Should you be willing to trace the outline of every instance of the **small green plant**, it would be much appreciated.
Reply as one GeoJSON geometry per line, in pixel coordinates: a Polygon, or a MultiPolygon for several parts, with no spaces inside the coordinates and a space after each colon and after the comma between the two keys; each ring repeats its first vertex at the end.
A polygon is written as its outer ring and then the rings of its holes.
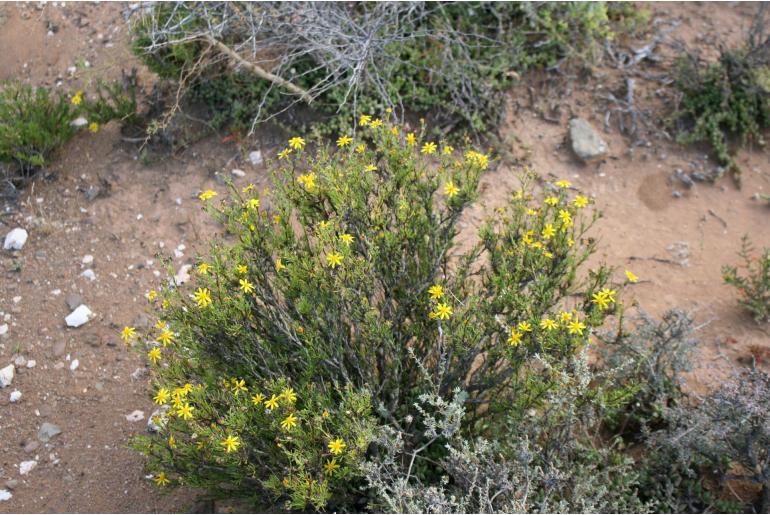
{"type": "MultiPolygon", "coordinates": [[[[445,442],[426,431],[424,414],[418,407],[429,393],[445,399],[453,391],[463,390],[465,415],[459,429],[470,438],[514,433],[549,405],[551,397],[572,383],[573,357],[588,345],[591,332],[622,307],[609,269],[583,270],[595,243],[585,235],[599,214],[590,214],[590,198],[570,193],[568,181],[559,181],[536,195],[527,176],[521,189],[485,223],[468,249],[457,247],[458,223],[465,208],[475,199],[479,178],[490,162],[487,156],[472,149],[460,156],[450,145],[364,115],[356,135],[341,134],[333,151],[323,146],[312,152],[304,138],[294,137],[278,155],[278,168],[269,196],[248,185],[220,202],[216,191],[201,192],[201,199],[234,237],[233,243],[214,243],[209,256],[201,259],[190,288],[170,285],[148,296],[158,308],[158,329],[148,336],[147,358],[154,364],[153,395],[168,419],[156,435],[135,440],[158,484],[201,486],[213,497],[244,497],[256,508],[360,510],[367,506],[363,451],[375,440],[375,428],[386,424],[398,430],[406,453],[420,449],[412,471],[422,481],[437,482],[442,474],[441,461],[448,453],[445,442]]],[[[123,332],[129,343],[137,337],[129,326],[123,332]]],[[[571,415],[551,414],[568,424],[571,415]]]]}
{"type": "Polygon", "coordinates": [[[737,266],[724,266],[722,270],[724,282],[738,289],[739,297],[738,302],[752,313],[754,319],[759,323],[770,322],[770,248],[766,248],[756,255],[748,237],[744,235],[739,255],[742,259],[746,275],[740,275],[737,266]]]}
{"type": "Polygon", "coordinates": [[[80,90],[71,96],[63,93],[54,93],[45,88],[31,86],[16,82],[0,85],[0,161],[10,163],[22,177],[27,177],[48,163],[50,157],[70,139],[82,127],[94,132],[98,131],[101,124],[117,119],[130,123],[137,123],[136,83],[128,82],[107,83],[99,81],[93,98],[80,90]],[[86,122],[80,126],[74,123],[81,116],[86,122]]]}
{"type": "Polygon", "coordinates": [[[12,163],[25,175],[45,165],[50,155],[72,137],[76,131],[72,123],[80,111],[79,106],[72,103],[68,97],[62,94],[53,94],[44,88],[35,88],[19,83],[6,83],[0,87],[0,161],[12,163]]]}
{"type": "Polygon", "coordinates": [[[758,42],[753,38],[742,48],[721,48],[719,60],[712,64],[705,63],[696,56],[689,55],[681,60],[677,76],[677,87],[683,96],[674,119],[681,122],[679,140],[684,143],[706,142],[711,146],[723,168],[714,177],[718,178],[725,172],[731,172],[735,180],[740,184],[740,170],[734,158],[735,140],[742,145],[753,143],[765,146],[764,133],[770,124],[770,38],[758,42]]]}

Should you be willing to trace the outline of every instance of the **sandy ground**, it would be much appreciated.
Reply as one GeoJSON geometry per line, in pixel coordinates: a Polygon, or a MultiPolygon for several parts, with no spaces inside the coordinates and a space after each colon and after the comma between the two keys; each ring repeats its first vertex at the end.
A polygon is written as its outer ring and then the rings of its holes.
{"type": "MultiPolygon", "coordinates": [[[[256,148],[268,156],[276,152],[271,140],[260,135],[242,149],[211,137],[166,160],[147,165],[138,161],[136,148],[122,141],[118,126],[108,126],[98,133],[77,135],[48,170],[23,192],[20,202],[0,216],[0,235],[19,225],[31,234],[22,252],[3,252],[0,288],[0,316],[10,329],[0,340],[0,368],[20,357],[37,362],[34,368],[19,367],[11,388],[0,391],[0,487],[10,481],[14,498],[0,504],[0,512],[175,512],[193,509],[194,493],[181,490],[164,496],[144,477],[141,457],[126,447],[131,436],[146,431],[146,419],[152,411],[147,377],[135,371],[146,367],[143,356],[126,350],[117,334],[124,325],[147,325],[145,294],[167,276],[165,261],[175,270],[196,259],[219,229],[202,211],[195,194],[204,189],[225,190],[213,175],[239,168],[248,174],[235,183],[266,185],[267,169],[250,165],[243,156],[256,148]],[[79,329],[66,329],[67,297],[75,293],[97,316],[79,329]],[[63,431],[46,443],[38,441],[37,431],[44,422],[57,424],[63,431]],[[20,463],[34,459],[38,464],[27,475],[19,475],[20,463]],[[99,186],[105,194],[89,201],[82,191],[99,186]],[[141,409],[145,418],[132,423],[125,416],[141,409]],[[23,393],[20,402],[8,402],[13,388],[23,393]],[[89,266],[96,273],[94,282],[80,275],[89,266]],[[93,265],[82,263],[85,255],[93,255],[93,265]]],[[[738,190],[729,179],[688,188],[671,177],[675,170],[711,170],[715,165],[701,149],[683,147],[650,133],[639,146],[613,128],[603,135],[611,148],[606,160],[587,166],[574,159],[565,137],[569,118],[581,115],[601,129],[606,109],[600,93],[617,87],[623,76],[607,62],[597,67],[592,77],[548,90],[531,81],[511,91],[509,115],[503,133],[512,157],[483,176],[481,200],[464,218],[468,233],[496,206],[504,204],[518,184],[518,171],[525,163],[545,177],[570,179],[576,189],[592,195],[605,216],[593,230],[601,249],[595,258],[636,273],[642,281],[626,290],[625,297],[656,316],[675,306],[695,311],[698,323],[709,322],[700,333],[699,367],[690,380],[693,389],[705,391],[741,363],[751,345],[770,347],[770,338],[736,305],[734,291],[722,284],[720,267],[736,261],[741,236],[750,233],[756,246],[770,246],[770,207],[751,198],[756,193],[770,193],[770,155],[757,149],[740,152],[744,188],[738,190]],[[674,249],[686,249],[686,257],[674,255],[674,249]]],[[[123,4],[2,4],[0,17],[0,79],[19,79],[73,91],[100,77],[118,77],[121,69],[139,65],[126,49],[123,4]]],[[[748,4],[655,4],[656,19],[681,22],[670,36],[690,46],[702,45],[715,38],[735,43],[750,21],[754,7],[748,4]]],[[[638,77],[638,103],[654,120],[665,98],[656,93],[661,84],[638,77]]],[[[639,70],[653,75],[665,72],[665,63],[643,62],[639,70]]],[[[658,50],[665,59],[673,53],[669,46],[658,50]]],[[[152,76],[139,68],[146,85],[152,76]]]]}

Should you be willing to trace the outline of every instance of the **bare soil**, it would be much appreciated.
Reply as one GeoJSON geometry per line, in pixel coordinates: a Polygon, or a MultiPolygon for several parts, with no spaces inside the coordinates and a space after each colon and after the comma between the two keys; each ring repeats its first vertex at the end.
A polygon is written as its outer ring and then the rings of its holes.
{"type": "MultiPolygon", "coordinates": [[[[174,272],[206,251],[210,238],[221,230],[201,209],[195,195],[205,189],[226,190],[214,174],[229,176],[234,167],[246,171],[246,178],[233,177],[237,185],[267,185],[267,167],[250,165],[246,156],[253,149],[274,156],[273,138],[261,134],[240,147],[212,136],[167,159],[143,164],[135,146],[122,140],[118,125],[109,125],[96,134],[80,133],[63,151],[56,161],[23,191],[22,199],[0,215],[0,237],[17,225],[29,230],[29,240],[20,252],[3,252],[0,288],[0,317],[11,329],[0,341],[0,368],[20,357],[37,362],[34,368],[19,367],[12,386],[0,392],[0,486],[11,480],[13,499],[0,504],[2,512],[174,512],[194,509],[194,492],[181,490],[162,495],[145,476],[140,456],[127,448],[129,437],[144,431],[152,409],[147,376],[131,379],[136,370],[147,366],[141,354],[127,350],[117,335],[124,325],[148,325],[146,293],[168,277],[167,261],[174,272]],[[67,329],[63,319],[70,311],[64,298],[76,292],[97,316],[78,329],[67,329]],[[44,421],[58,424],[63,432],[46,443],[37,441],[37,431],[44,421]],[[94,282],[82,276],[84,255],[94,255],[94,282]],[[19,463],[36,459],[38,464],[27,476],[19,474],[19,463]],[[90,201],[83,192],[90,187],[99,187],[102,194],[90,201]],[[144,419],[132,423],[125,417],[137,409],[143,411],[144,419]],[[23,392],[20,402],[9,403],[11,389],[23,392]]],[[[605,60],[587,77],[546,83],[533,76],[511,92],[504,136],[510,155],[482,178],[481,199],[463,220],[468,235],[493,208],[506,203],[525,164],[547,178],[568,178],[576,189],[593,196],[604,215],[592,234],[601,242],[596,260],[634,271],[642,280],[625,291],[625,298],[656,316],[675,306],[694,311],[700,324],[699,366],[690,378],[690,388],[703,393],[744,364],[750,346],[770,348],[770,337],[737,305],[734,291],[722,283],[720,266],[736,262],[741,237],[748,232],[757,247],[770,246],[770,207],[752,198],[755,193],[770,193],[770,152],[760,149],[741,150],[738,160],[743,170],[742,190],[726,178],[716,184],[696,183],[691,189],[671,177],[675,170],[709,170],[716,166],[703,148],[682,147],[652,130],[631,138],[618,133],[616,125],[602,135],[610,146],[609,156],[598,163],[584,166],[573,157],[566,138],[568,119],[580,115],[602,129],[607,106],[601,94],[617,89],[622,74],[605,60]]],[[[14,79],[71,90],[88,87],[96,77],[118,77],[121,70],[136,66],[148,90],[153,77],[128,52],[123,4],[45,3],[0,4],[0,80],[14,79]]],[[[666,71],[672,60],[674,40],[713,56],[713,41],[739,42],[756,8],[744,3],[693,3],[649,4],[654,19],[679,23],[669,34],[670,43],[656,50],[664,61],[638,64],[651,77],[666,71]]],[[[637,104],[654,122],[664,115],[665,96],[659,81],[637,79],[637,104]]],[[[618,48],[639,48],[650,39],[618,41],[618,48]]]]}

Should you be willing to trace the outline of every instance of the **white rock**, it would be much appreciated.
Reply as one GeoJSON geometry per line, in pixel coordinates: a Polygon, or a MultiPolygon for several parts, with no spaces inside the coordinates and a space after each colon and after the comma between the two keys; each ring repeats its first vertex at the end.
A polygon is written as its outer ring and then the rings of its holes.
{"type": "Polygon", "coordinates": [[[8,324],[4,324],[0,325],[0,336],[7,334],[9,329],[8,324]]]}
{"type": "Polygon", "coordinates": [[[94,262],[94,258],[93,255],[88,254],[83,257],[82,262],[85,265],[90,265],[94,262]]]}
{"type": "Polygon", "coordinates": [[[9,400],[12,403],[18,402],[21,398],[22,394],[19,390],[15,390],[11,392],[9,400]]]}
{"type": "Polygon", "coordinates": [[[73,359],[69,367],[71,371],[75,371],[79,366],[79,360],[77,359],[73,359]]]}
{"type": "Polygon", "coordinates": [[[4,388],[11,385],[14,377],[15,371],[15,367],[13,364],[9,364],[9,365],[2,369],[0,369],[0,388],[4,388]]]}
{"type": "Polygon", "coordinates": [[[149,418],[147,424],[148,432],[153,433],[161,431],[165,426],[168,420],[167,412],[169,408],[169,405],[164,405],[154,411],[149,418]]]}
{"type": "Polygon", "coordinates": [[[127,415],[126,414],[126,419],[130,422],[136,422],[144,419],[144,412],[140,410],[136,410],[131,413],[127,415]]]}
{"type": "Polygon", "coordinates": [[[5,250],[21,250],[28,238],[28,234],[26,230],[22,228],[16,228],[7,233],[5,238],[3,248],[5,250]]]}
{"type": "Polygon", "coordinates": [[[0,489],[0,501],[6,501],[11,499],[12,497],[12,493],[6,489],[2,489],[1,491],[0,489]]]}
{"type": "Polygon", "coordinates": [[[28,461],[24,461],[20,463],[19,467],[19,471],[20,475],[25,475],[27,474],[37,466],[38,462],[34,460],[30,460],[28,461]]]}
{"type": "Polygon", "coordinates": [[[89,268],[89,269],[84,270],[80,275],[92,281],[96,280],[96,276],[93,270],[89,268]]]}
{"type": "Polygon", "coordinates": [[[51,293],[52,295],[57,296],[61,294],[61,289],[55,289],[51,291],[51,293]]]}
{"type": "Polygon", "coordinates": [[[179,259],[180,258],[184,256],[184,253],[181,251],[177,249],[175,249],[174,252],[175,258],[179,259]]]}
{"type": "Polygon", "coordinates": [[[187,264],[182,266],[174,277],[174,284],[179,285],[183,284],[190,280],[190,276],[189,271],[193,266],[189,264],[187,264]]]}
{"type": "Polygon", "coordinates": [[[234,169],[231,171],[232,175],[233,175],[237,177],[245,177],[246,173],[242,170],[238,169],[234,169]]]}
{"type": "Polygon", "coordinates": [[[15,304],[19,303],[22,299],[22,297],[20,296],[14,296],[12,300],[15,304]]]}
{"type": "Polygon", "coordinates": [[[89,308],[86,305],[82,304],[71,313],[66,317],[65,316],[65,321],[69,327],[79,327],[88,322],[92,318],[93,314],[89,308]]]}
{"type": "Polygon", "coordinates": [[[77,128],[86,126],[89,122],[86,118],[81,116],[77,118],[70,123],[72,126],[77,127],[77,128]]]}
{"type": "Polygon", "coordinates": [[[20,368],[21,367],[25,366],[27,362],[26,358],[22,355],[20,355],[15,358],[14,363],[15,366],[20,368]]]}
{"type": "Polygon", "coordinates": [[[256,150],[249,153],[249,159],[253,166],[254,165],[258,165],[262,164],[263,160],[262,154],[260,150],[256,150]]]}
{"type": "Polygon", "coordinates": [[[34,360],[29,360],[26,365],[27,368],[34,368],[36,365],[36,361],[34,360]]]}

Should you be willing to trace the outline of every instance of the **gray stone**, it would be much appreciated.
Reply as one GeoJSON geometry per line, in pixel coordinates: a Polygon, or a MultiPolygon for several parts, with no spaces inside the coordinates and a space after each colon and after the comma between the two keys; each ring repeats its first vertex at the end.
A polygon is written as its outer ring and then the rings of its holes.
{"type": "Polygon", "coordinates": [[[257,150],[249,153],[249,161],[250,161],[252,165],[257,166],[263,163],[263,158],[261,150],[257,150]]]}
{"type": "Polygon", "coordinates": [[[93,314],[89,308],[85,305],[81,304],[65,318],[65,321],[69,327],[79,327],[86,323],[92,318],[93,314]]]}
{"type": "Polygon", "coordinates": [[[51,423],[45,422],[40,427],[38,431],[38,439],[42,442],[46,442],[50,441],[53,437],[61,433],[61,429],[56,425],[51,423]]]}
{"type": "Polygon", "coordinates": [[[569,121],[569,132],[572,149],[578,158],[585,162],[597,160],[606,155],[608,148],[607,144],[587,121],[581,118],[575,118],[569,121]]]}
{"type": "Polygon", "coordinates": [[[18,486],[18,480],[12,479],[8,479],[10,480],[5,481],[5,486],[8,490],[12,490],[18,486]]]}

